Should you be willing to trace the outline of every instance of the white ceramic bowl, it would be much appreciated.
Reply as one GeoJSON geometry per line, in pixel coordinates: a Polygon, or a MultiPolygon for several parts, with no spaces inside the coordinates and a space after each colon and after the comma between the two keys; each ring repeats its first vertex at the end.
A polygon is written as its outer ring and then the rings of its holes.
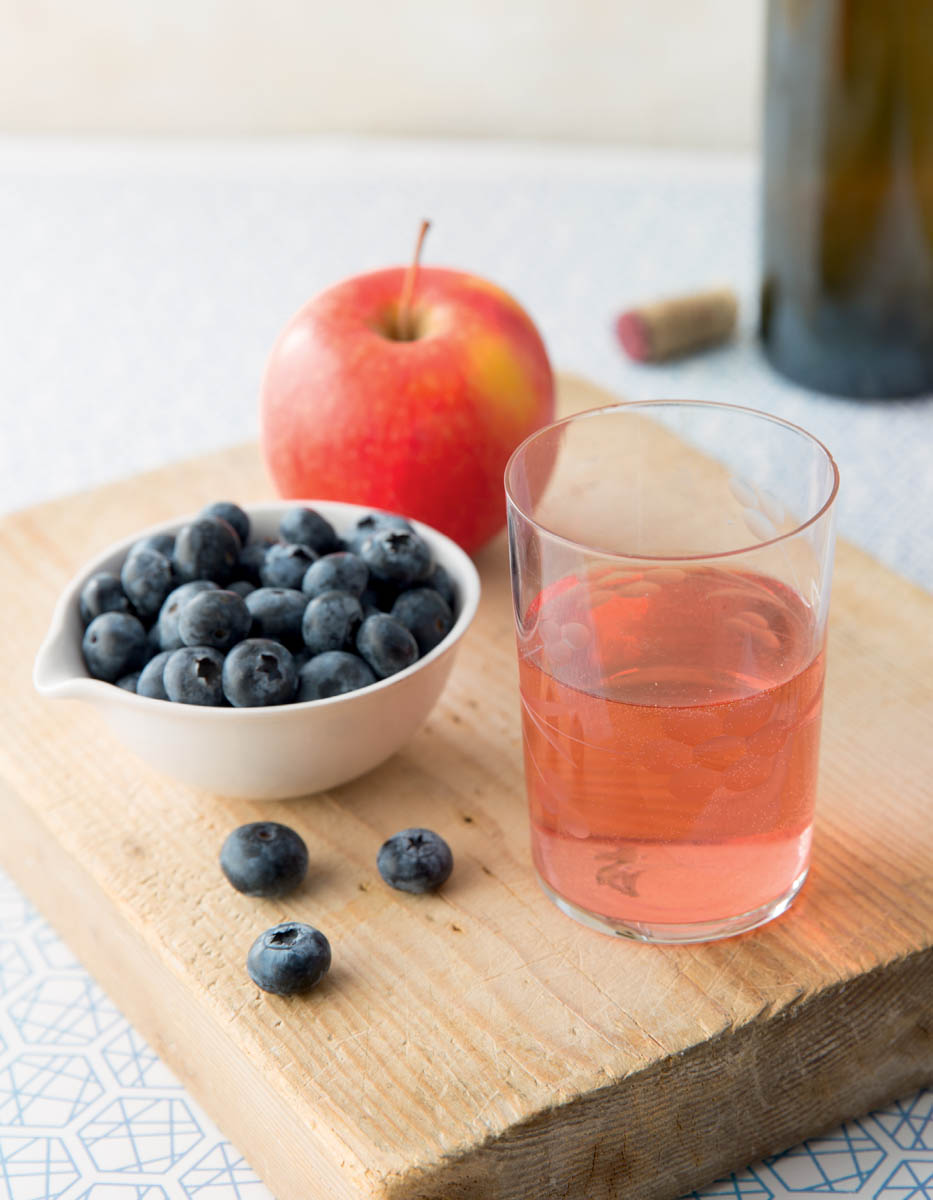
{"type": "MultiPolygon", "coordinates": [[[[450,673],[457,645],[474,617],[481,589],[472,560],[448,537],[417,522],[412,522],[457,586],[458,606],[454,628],[435,649],[406,669],[369,687],[329,699],[263,708],[207,708],[144,698],[88,676],[81,653],[83,626],[79,611],[79,594],[87,578],[98,570],[118,571],[131,545],[145,534],[176,531],[193,517],[189,515],[139,532],[102,552],[72,579],[57,604],[48,634],[36,657],[33,679],[38,692],[49,697],[85,700],[98,708],[120,740],[154,768],[187,784],[226,795],[262,799],[280,799],[319,791],[342,784],[371,770],[401,748],[423,722],[437,700],[450,673]]],[[[346,533],[369,508],[330,501],[305,500],[258,505],[248,509],[252,524],[251,537],[276,537],[280,518],[290,508],[302,503],[319,511],[341,533],[346,533]]]]}

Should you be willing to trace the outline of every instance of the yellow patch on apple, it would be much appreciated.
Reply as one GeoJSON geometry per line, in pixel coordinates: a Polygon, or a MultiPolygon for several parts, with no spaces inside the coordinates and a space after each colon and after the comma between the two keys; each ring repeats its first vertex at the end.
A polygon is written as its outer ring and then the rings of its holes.
{"type": "Polygon", "coordinates": [[[530,376],[516,356],[514,345],[510,345],[504,338],[494,335],[474,333],[464,346],[469,366],[469,375],[474,385],[484,395],[495,396],[502,412],[505,405],[510,416],[520,423],[528,421],[535,413],[538,401],[530,376]]]}

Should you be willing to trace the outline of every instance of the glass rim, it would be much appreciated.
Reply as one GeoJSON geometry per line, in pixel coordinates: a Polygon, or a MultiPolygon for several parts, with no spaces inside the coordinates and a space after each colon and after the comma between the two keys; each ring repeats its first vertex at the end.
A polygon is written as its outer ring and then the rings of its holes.
{"type": "Polygon", "coordinates": [[[723,402],[676,398],[619,401],[574,413],[547,424],[525,438],[514,450],[507,461],[504,473],[504,486],[508,505],[533,526],[557,541],[577,550],[600,554],[606,557],[649,562],[681,562],[715,560],[735,557],[772,546],[797,536],[818,521],[829,512],[839,492],[840,476],[838,466],[832,454],[821,440],[801,426],[778,416],[746,406],[723,402]],[[701,409],[714,409],[756,417],[782,427],[805,438],[822,452],[832,471],[832,485],[828,497],[816,512],[790,530],[769,539],[727,550],[699,554],[653,555],[603,550],[558,533],[544,525],[528,512],[515,497],[510,478],[515,464],[526,448],[543,436],[579,420],[640,408],[662,408],[667,407],[689,407],[701,409]]]}

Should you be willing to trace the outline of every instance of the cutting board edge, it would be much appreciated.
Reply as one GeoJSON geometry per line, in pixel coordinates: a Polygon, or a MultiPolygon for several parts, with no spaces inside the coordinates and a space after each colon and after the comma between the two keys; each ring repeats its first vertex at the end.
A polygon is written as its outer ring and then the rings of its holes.
{"type": "Polygon", "coordinates": [[[540,1186],[566,1187],[586,1175],[585,1187],[600,1197],[637,1195],[640,1200],[670,1200],[824,1132],[924,1086],[933,1086],[933,1032],[920,1019],[922,998],[933,992],[933,946],[894,959],[853,981],[842,981],[776,1012],[769,1012],[733,1031],[727,1031],[600,1089],[540,1112],[475,1147],[470,1154],[441,1162],[432,1172],[412,1172],[391,1182],[385,1200],[523,1200],[535,1171],[541,1172],[540,1186]],[[695,1104],[710,1104],[711,1094],[727,1113],[747,1070],[742,1055],[776,1049],[800,1066],[783,1094],[754,1095],[754,1103],[732,1103],[732,1114],[740,1117],[741,1129],[724,1130],[721,1122],[705,1129],[706,1137],[683,1138],[680,1161],[659,1171],[657,1122],[631,1118],[633,1107],[650,1092],[653,1107],[682,1131],[695,1127],[695,1104]],[[642,1135],[634,1168],[631,1138],[619,1162],[599,1161],[600,1137],[627,1121],[642,1135]],[[900,1015],[887,1011],[887,1021],[872,1031],[871,995],[894,974],[899,995],[908,998],[900,1015]],[[859,1091],[844,1060],[851,1048],[852,1009],[860,1014],[859,1046],[866,1070],[858,1078],[865,1086],[859,1091]],[[847,1009],[849,1032],[830,1049],[812,1026],[835,1021],[842,1001],[847,1009]],[[574,1131],[572,1159],[556,1164],[545,1149],[546,1167],[541,1167],[542,1140],[555,1145],[568,1128],[574,1131]],[[691,1088],[683,1089],[683,1072],[696,1076],[691,1088]],[[731,1072],[722,1070],[723,1050],[734,1065],[731,1072]],[[892,1033],[899,1052],[891,1055],[892,1033]]]}
{"type": "Polygon", "coordinates": [[[354,1200],[363,1194],[388,1200],[522,1200],[535,1173],[542,1173],[541,1186],[568,1186],[588,1171],[587,1187],[604,1187],[597,1195],[628,1195],[631,1187],[647,1200],[674,1200],[684,1192],[933,1081],[933,1031],[922,1025],[920,997],[933,991],[933,946],[894,959],[855,979],[838,982],[779,1009],[765,1009],[756,1018],[591,1092],[538,1112],[463,1152],[382,1175],[354,1160],[350,1150],[304,1127],[301,1115],[264,1078],[259,1057],[208,1055],[214,1082],[197,1065],[216,1036],[214,1012],[201,1005],[194,1021],[190,999],[168,964],[143,941],[93,877],[74,861],[10,786],[0,786],[0,815],[16,836],[2,843],[3,864],[101,981],[105,989],[282,1200],[307,1200],[307,1171],[326,1181],[332,1200],[354,1200]],[[694,1105],[715,1102],[723,1112],[750,1073],[748,1057],[776,1049],[799,1067],[776,1102],[774,1094],[731,1107],[741,1128],[697,1125],[694,1105]],[[684,1131],[679,1162],[668,1161],[663,1174],[655,1160],[660,1117],[684,1131]],[[292,1163],[259,1148],[254,1117],[258,1109],[277,1135],[261,1139],[266,1147],[288,1137],[292,1163]],[[887,1007],[883,1024],[873,1020],[869,1000],[882,984],[891,989],[891,975],[903,1008],[887,1007]],[[615,1157],[601,1156],[600,1147],[621,1124],[634,1130],[615,1157]],[[835,1043],[819,1026],[833,1020],[844,1000],[847,1033],[835,1043]],[[841,1058],[858,1043],[865,1068],[854,1083],[841,1058]],[[74,894],[81,888],[95,903],[95,919],[88,920],[88,904],[75,905],[74,894]],[[260,1106],[229,1105],[229,1095],[261,1096],[260,1106]],[[163,1003],[176,989],[188,1002],[186,1010],[163,1003]],[[36,860],[35,845],[44,846],[42,862],[36,860]],[[776,1111],[782,1120],[767,1126],[776,1111]],[[890,1046],[904,1045],[895,1056],[890,1046]]]}

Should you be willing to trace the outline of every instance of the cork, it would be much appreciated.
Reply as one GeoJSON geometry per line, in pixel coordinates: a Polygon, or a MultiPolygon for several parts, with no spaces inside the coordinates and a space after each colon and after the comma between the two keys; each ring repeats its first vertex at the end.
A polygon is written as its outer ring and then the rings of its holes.
{"type": "Polygon", "coordinates": [[[683,296],[666,298],[628,310],[619,316],[616,326],[617,337],[628,355],[637,361],[654,362],[670,358],[725,341],[735,331],[738,309],[736,293],[731,288],[719,288],[683,296]]]}

